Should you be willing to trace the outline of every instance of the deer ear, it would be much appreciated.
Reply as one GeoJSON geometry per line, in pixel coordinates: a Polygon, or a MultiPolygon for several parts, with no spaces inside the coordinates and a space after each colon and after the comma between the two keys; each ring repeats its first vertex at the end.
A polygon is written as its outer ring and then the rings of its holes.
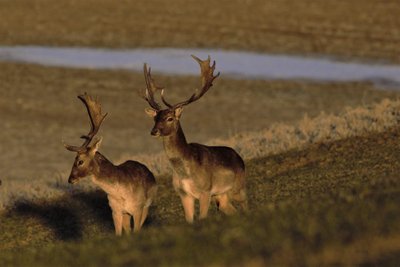
{"type": "Polygon", "coordinates": [[[146,108],[145,111],[146,112],[148,116],[153,117],[155,117],[157,115],[157,111],[151,108],[146,108]]]}
{"type": "Polygon", "coordinates": [[[179,119],[183,110],[183,107],[177,107],[174,111],[174,113],[175,117],[179,119]]]}
{"type": "Polygon", "coordinates": [[[102,141],[102,137],[101,137],[97,139],[89,149],[89,152],[91,156],[94,156],[95,154],[98,150],[100,146],[102,141]]]}

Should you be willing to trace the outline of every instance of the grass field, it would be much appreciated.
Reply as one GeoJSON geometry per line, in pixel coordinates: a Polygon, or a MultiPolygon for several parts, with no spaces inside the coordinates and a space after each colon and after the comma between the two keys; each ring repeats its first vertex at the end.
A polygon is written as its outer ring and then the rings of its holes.
{"type": "MultiPolygon", "coordinates": [[[[0,147],[11,147],[8,152],[0,155],[2,164],[0,178],[3,182],[0,198],[0,205],[4,205],[11,198],[39,196],[50,196],[62,194],[58,187],[64,188],[65,180],[69,173],[74,155],[62,147],[62,140],[73,145],[79,142],[79,136],[87,132],[89,128],[89,123],[83,106],[76,96],[86,91],[99,97],[108,116],[99,134],[105,138],[101,150],[107,157],[114,161],[126,160],[140,154],[153,154],[162,150],[162,143],[150,136],[153,121],[145,115],[146,102],[139,97],[137,93],[144,85],[143,74],[123,71],[78,70],[4,63],[0,65],[0,79],[5,93],[0,100],[0,110],[3,122],[3,129],[0,133],[0,147]]],[[[259,132],[278,123],[295,123],[307,116],[311,119],[323,112],[327,114],[339,114],[347,107],[369,106],[386,98],[397,99],[398,93],[375,89],[368,83],[319,83],[280,81],[273,82],[252,80],[244,81],[228,79],[222,76],[211,91],[201,100],[184,110],[182,124],[189,141],[198,142],[209,142],[213,139],[235,139],[238,134],[249,132],[259,132]]],[[[157,80],[168,88],[171,101],[177,101],[187,97],[198,84],[198,77],[169,77],[157,75],[157,80]]],[[[153,172],[159,169],[152,162],[153,172]]]]}
{"type": "MultiPolygon", "coordinates": [[[[397,128],[389,129],[399,122],[399,101],[387,100],[397,98],[397,93],[373,89],[367,84],[320,84],[301,82],[273,82],[222,80],[202,101],[186,110],[184,125],[189,138],[204,140],[220,137],[213,142],[248,148],[240,151],[247,157],[248,185],[251,208],[250,213],[229,218],[223,216],[213,208],[209,219],[188,227],[184,221],[179,200],[171,188],[170,174],[160,171],[157,180],[160,186],[159,195],[143,232],[131,237],[115,238],[110,212],[105,194],[83,186],[73,187],[65,183],[73,156],[61,146],[60,137],[73,141],[88,129],[85,112],[75,97],[81,87],[103,98],[103,106],[110,114],[103,127],[104,145],[102,152],[118,160],[138,154],[148,155],[161,149],[161,144],[148,135],[152,123],[143,113],[144,103],[134,93],[141,77],[138,73],[58,69],[23,65],[3,64],[3,80],[8,92],[0,105],[6,117],[1,147],[15,144],[8,154],[3,155],[2,180],[1,193],[3,204],[15,202],[0,214],[0,265],[12,266],[95,265],[105,264],[114,265],[249,265],[260,266],[271,263],[281,265],[379,264],[392,265],[398,262],[399,240],[399,196],[397,128]],[[221,124],[227,113],[244,122],[251,111],[250,105],[254,105],[254,118],[235,133],[229,124],[221,124]],[[231,109],[228,103],[220,103],[225,99],[235,103],[233,90],[247,97],[243,109],[231,109]],[[201,114],[213,111],[218,102],[215,116],[195,118],[201,114]],[[197,126],[207,127],[204,133],[190,131],[197,126]],[[266,118],[258,118],[258,112],[266,108],[273,111],[263,113],[266,118]],[[129,139],[137,134],[143,131],[136,141],[129,139]],[[218,123],[222,129],[210,127],[218,123]],[[134,123],[125,123],[126,118],[134,123]]],[[[173,99],[186,90],[182,85],[188,83],[196,84],[196,77],[169,78],[160,76],[159,80],[166,84],[174,84],[173,99]]]]}
{"type": "Polygon", "coordinates": [[[175,0],[166,2],[162,0],[116,1],[107,0],[65,1],[38,0],[34,1],[24,0],[0,1],[0,39],[2,44],[13,45],[17,44],[32,45],[120,47],[124,48],[141,47],[204,47],[260,51],[264,52],[319,55],[332,55],[345,58],[374,59],[392,62],[400,62],[400,49],[398,43],[400,39],[400,5],[399,1],[363,0],[335,1],[315,0],[276,0],[266,1],[262,0],[198,1],[175,0]]]}
{"type": "Polygon", "coordinates": [[[397,128],[387,132],[310,146],[304,150],[293,150],[271,156],[247,161],[249,198],[251,210],[248,214],[229,217],[224,217],[213,208],[209,219],[195,223],[194,227],[185,224],[177,196],[170,189],[170,176],[158,177],[161,192],[151,212],[149,222],[140,234],[130,237],[114,238],[110,211],[103,192],[84,192],[50,200],[23,201],[3,215],[0,226],[4,231],[0,238],[1,250],[0,265],[14,265],[66,266],[75,265],[200,265],[246,265],[261,266],[265,264],[284,265],[304,265],[361,264],[366,263],[379,266],[398,263],[400,246],[400,181],[398,177],[399,137],[397,128]]]}
{"type": "MultiPolygon", "coordinates": [[[[153,121],[144,114],[145,102],[136,94],[144,85],[143,74],[134,72],[55,68],[24,64],[0,63],[0,181],[0,266],[309,266],[355,265],[368,266],[397,266],[400,262],[400,181],[399,177],[400,109],[399,91],[389,91],[364,82],[340,83],[321,83],[305,81],[230,80],[222,74],[204,98],[184,110],[182,124],[188,141],[233,146],[245,158],[250,209],[249,213],[226,217],[212,207],[208,218],[191,225],[185,223],[181,204],[171,185],[171,173],[162,151],[162,142],[149,136],[153,121]],[[92,186],[88,179],[75,186],[66,183],[75,154],[65,150],[61,143],[80,144],[79,136],[87,132],[89,128],[86,112],[76,96],[86,91],[99,97],[104,111],[109,113],[99,134],[103,137],[102,153],[116,163],[130,158],[143,160],[157,175],[159,194],[143,230],[138,234],[116,238],[106,195],[92,186]]],[[[0,2],[0,45],[38,45],[128,48],[145,47],[205,47],[307,55],[317,55],[399,63],[400,2],[375,0],[325,1],[321,0],[245,1],[132,1],[90,0],[84,1],[16,0],[0,2]]],[[[198,76],[165,76],[154,73],[157,81],[168,88],[168,95],[172,102],[188,97],[199,84],[198,76]]]]}

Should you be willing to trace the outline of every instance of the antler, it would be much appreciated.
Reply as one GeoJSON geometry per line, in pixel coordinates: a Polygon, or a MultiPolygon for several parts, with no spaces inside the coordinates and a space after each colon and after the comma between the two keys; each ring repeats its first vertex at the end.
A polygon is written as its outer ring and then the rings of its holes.
{"type": "Polygon", "coordinates": [[[151,68],[147,68],[147,64],[145,63],[143,68],[146,85],[145,93],[142,96],[149,104],[152,108],[158,111],[161,110],[161,106],[155,101],[154,97],[154,93],[158,90],[162,90],[164,88],[156,86],[154,79],[151,76],[151,68]]]}
{"type": "Polygon", "coordinates": [[[200,99],[213,85],[213,81],[220,75],[219,71],[214,77],[214,72],[216,65],[215,61],[213,61],[213,63],[210,67],[210,63],[211,59],[209,55],[206,60],[202,60],[197,57],[193,55],[191,55],[193,59],[195,59],[199,64],[201,69],[201,73],[202,87],[199,94],[197,88],[195,93],[188,99],[184,101],[178,103],[174,105],[169,104],[165,99],[164,96],[164,88],[161,92],[161,98],[164,104],[170,108],[175,108],[184,106],[189,104],[200,99]]]}
{"type": "Polygon", "coordinates": [[[64,144],[67,149],[72,151],[76,151],[77,152],[82,151],[87,148],[88,144],[89,145],[93,138],[97,133],[100,127],[100,126],[107,115],[109,113],[107,113],[103,115],[101,111],[101,105],[98,101],[96,97],[96,99],[94,99],[85,92],[83,95],[79,95],[78,97],[84,104],[87,110],[89,116],[91,127],[90,132],[86,135],[82,135],[81,138],[86,140],[85,141],[80,147],[74,146],[72,146],[64,144]]]}

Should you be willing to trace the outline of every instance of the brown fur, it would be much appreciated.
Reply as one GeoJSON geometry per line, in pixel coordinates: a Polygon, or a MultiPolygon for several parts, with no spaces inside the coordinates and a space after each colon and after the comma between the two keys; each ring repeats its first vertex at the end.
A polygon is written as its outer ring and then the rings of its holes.
{"type": "Polygon", "coordinates": [[[211,199],[214,199],[221,210],[227,214],[234,214],[236,210],[231,203],[231,200],[239,201],[243,209],[247,210],[247,199],[245,189],[245,166],[243,160],[232,148],[219,146],[210,146],[194,143],[188,144],[185,137],[179,122],[179,118],[181,111],[177,112],[175,110],[167,109],[156,112],[154,117],[155,125],[152,131],[152,135],[161,136],[163,140],[165,151],[173,168],[173,184],[174,188],[180,197],[184,207],[186,220],[191,223],[194,216],[194,199],[200,200],[200,218],[205,218],[207,215],[211,199]]]}
{"type": "Polygon", "coordinates": [[[149,207],[155,197],[157,190],[155,178],[145,165],[135,161],[127,161],[120,165],[116,166],[101,154],[97,152],[101,142],[101,138],[95,141],[89,146],[93,138],[97,133],[107,114],[102,115],[101,105],[97,99],[92,97],[86,93],[77,97],[84,103],[89,116],[91,129],[87,135],[81,136],[86,141],[79,147],[65,144],[66,149],[77,153],[68,181],[75,184],[78,180],[87,176],[92,176],[92,181],[106,192],[108,196],[109,204],[112,210],[116,235],[121,235],[123,228],[127,234],[131,232],[131,218],[133,215],[134,223],[134,231],[139,231],[143,224],[148,214],[149,207]]]}
{"type": "Polygon", "coordinates": [[[88,148],[85,152],[78,152],[69,179],[69,183],[76,183],[78,180],[87,176],[92,176],[92,181],[106,192],[108,196],[110,206],[112,210],[116,235],[122,235],[122,227],[126,233],[130,233],[131,229],[131,216],[133,216],[134,222],[134,231],[139,231],[147,216],[149,207],[156,195],[157,190],[156,181],[153,175],[144,164],[134,161],[127,161],[117,166],[113,164],[99,152],[95,152],[92,157],[92,148],[88,148]],[[81,161],[83,161],[82,165],[77,164],[81,161]]]}
{"type": "Polygon", "coordinates": [[[192,54],[193,59],[200,64],[202,88],[198,90],[188,99],[173,105],[168,102],[164,96],[164,89],[156,85],[146,64],[144,66],[144,72],[146,87],[143,97],[149,104],[151,108],[146,109],[146,113],[154,119],[155,124],[151,132],[152,135],[162,137],[164,145],[165,151],[173,168],[173,185],[180,197],[183,205],[187,222],[193,222],[194,212],[194,200],[198,199],[200,203],[200,218],[207,217],[209,207],[212,197],[222,211],[227,214],[232,214],[237,211],[231,203],[232,199],[239,201],[243,209],[247,210],[247,198],[245,190],[245,166],[243,160],[232,148],[226,147],[212,147],[194,143],[188,144],[185,137],[179,121],[183,107],[198,100],[213,86],[213,82],[220,74],[213,75],[216,65],[215,60],[210,66],[211,60],[210,55],[206,60],[202,60],[192,54]],[[155,101],[154,94],[157,90],[161,90],[161,98],[163,102],[168,108],[162,110],[160,105],[155,101]]]}

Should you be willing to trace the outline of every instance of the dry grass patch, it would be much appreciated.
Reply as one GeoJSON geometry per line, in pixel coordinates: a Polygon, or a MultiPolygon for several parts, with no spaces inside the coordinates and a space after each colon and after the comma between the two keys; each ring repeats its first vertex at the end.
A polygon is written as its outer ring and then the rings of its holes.
{"type": "Polygon", "coordinates": [[[398,144],[400,140],[399,127],[380,133],[308,146],[302,150],[293,150],[270,156],[253,159],[246,162],[248,173],[247,185],[250,209],[249,213],[225,217],[212,205],[209,218],[188,225],[185,221],[179,198],[171,187],[170,175],[159,178],[159,195],[150,212],[150,219],[141,233],[116,239],[113,232],[111,215],[105,194],[101,192],[86,191],[72,194],[66,194],[59,198],[28,200],[16,203],[15,207],[8,209],[7,214],[0,214],[0,229],[4,229],[4,234],[0,234],[0,266],[11,266],[166,266],[231,266],[253,264],[287,266],[311,266],[364,264],[375,266],[397,266],[400,259],[398,240],[400,232],[400,184],[399,175],[400,165],[398,144]]]}
{"type": "MultiPolygon", "coordinates": [[[[313,119],[306,115],[299,121],[292,124],[276,123],[271,126],[259,131],[241,133],[229,138],[209,140],[206,144],[215,145],[224,145],[232,147],[236,150],[246,159],[262,157],[269,155],[278,154],[293,149],[299,149],[317,143],[324,143],[356,136],[361,136],[373,132],[383,132],[393,127],[396,127],[400,122],[400,100],[393,101],[386,99],[380,103],[366,107],[347,108],[345,111],[336,115],[332,114],[327,114],[323,112],[313,119]]],[[[155,173],[159,174],[171,172],[171,167],[163,152],[151,156],[144,154],[135,157],[149,166],[155,173]]],[[[120,161],[126,160],[130,156],[124,156],[120,161]]]]}
{"type": "Polygon", "coordinates": [[[111,0],[61,0],[56,2],[49,0],[15,0],[0,2],[0,39],[2,44],[13,45],[33,45],[117,47],[121,48],[134,47],[210,47],[279,53],[312,54],[317,55],[324,54],[356,58],[382,59],[394,62],[400,62],[399,33],[400,19],[398,15],[400,11],[400,3],[396,1],[362,0],[335,1],[315,0],[277,0],[273,1],[255,0],[192,1],[178,0],[167,1],[159,0],[140,0],[136,1],[122,0],[117,3],[111,0]]]}
{"type": "MultiPolygon", "coordinates": [[[[114,162],[129,158],[140,160],[146,157],[136,157],[137,154],[147,155],[146,163],[150,161],[150,156],[162,150],[162,143],[149,135],[154,122],[143,113],[147,103],[136,95],[136,91],[144,87],[143,74],[126,71],[113,71],[57,68],[49,68],[32,65],[14,64],[0,64],[0,75],[2,95],[0,102],[0,111],[3,126],[0,132],[0,146],[8,149],[6,153],[0,154],[0,178],[3,183],[0,189],[0,207],[22,197],[31,199],[43,196],[54,197],[75,189],[67,184],[67,179],[74,156],[62,146],[62,139],[70,144],[80,143],[79,136],[87,132],[88,123],[84,108],[75,98],[84,91],[98,96],[103,106],[104,111],[109,113],[99,134],[104,137],[101,152],[114,162]]],[[[185,109],[182,120],[183,127],[189,141],[212,144],[226,144],[235,146],[247,158],[251,158],[253,151],[263,150],[258,154],[278,152],[291,147],[291,143],[298,144],[293,132],[306,113],[310,119],[318,116],[322,111],[326,114],[338,114],[346,107],[369,106],[386,98],[396,99],[399,93],[377,90],[369,83],[314,83],[303,81],[264,81],[252,80],[244,81],[227,79],[222,75],[215,85],[200,102],[185,109]],[[272,137],[267,140],[268,132],[272,137]],[[243,141],[243,146],[236,146],[243,141]]],[[[169,77],[157,74],[157,81],[169,88],[169,98],[173,102],[188,97],[199,83],[198,77],[169,77]]],[[[167,165],[162,152],[151,161],[151,169],[158,174],[167,165]]],[[[305,120],[299,125],[306,125],[310,123],[305,120]]],[[[320,126],[314,124],[311,128],[320,126]]],[[[380,115],[384,111],[377,111],[380,115]]]]}

